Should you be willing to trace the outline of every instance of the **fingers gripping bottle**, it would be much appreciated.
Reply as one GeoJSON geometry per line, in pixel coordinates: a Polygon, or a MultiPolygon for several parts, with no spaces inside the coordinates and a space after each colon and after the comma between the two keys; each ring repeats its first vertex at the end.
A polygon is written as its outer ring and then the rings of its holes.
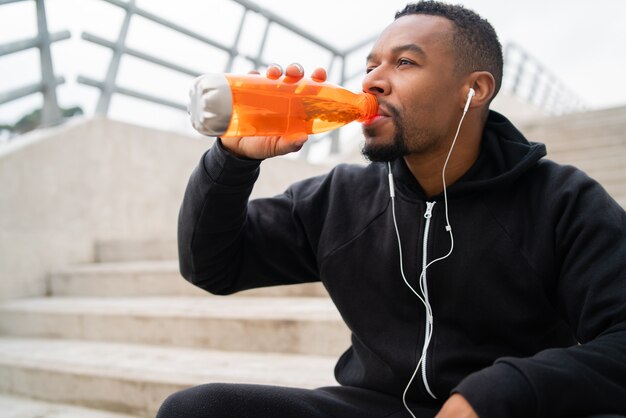
{"type": "Polygon", "coordinates": [[[353,121],[365,122],[377,115],[378,104],[375,96],[368,93],[353,93],[339,86],[327,82],[321,83],[308,79],[292,81],[285,77],[274,80],[255,74],[240,75],[226,74],[205,74],[196,79],[190,91],[189,113],[194,128],[204,135],[229,137],[242,136],[289,136],[318,133],[338,128],[353,121]]]}

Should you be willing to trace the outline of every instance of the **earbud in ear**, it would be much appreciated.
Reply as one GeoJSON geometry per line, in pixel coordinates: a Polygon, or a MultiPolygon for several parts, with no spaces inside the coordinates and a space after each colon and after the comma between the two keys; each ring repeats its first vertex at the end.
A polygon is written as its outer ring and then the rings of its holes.
{"type": "Polygon", "coordinates": [[[472,98],[475,94],[475,90],[472,88],[470,88],[467,95],[467,100],[464,108],[464,112],[468,112],[467,111],[471,102],[472,98]]]}

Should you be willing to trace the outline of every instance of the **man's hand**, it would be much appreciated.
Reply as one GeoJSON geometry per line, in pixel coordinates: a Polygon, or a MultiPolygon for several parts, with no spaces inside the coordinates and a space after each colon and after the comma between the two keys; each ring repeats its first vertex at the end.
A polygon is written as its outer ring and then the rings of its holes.
{"type": "MultiPolygon", "coordinates": [[[[229,151],[235,155],[253,159],[264,159],[277,156],[282,155],[300,150],[308,138],[308,135],[285,137],[281,136],[261,137],[239,137],[221,138],[223,146],[229,151]]],[[[303,68],[298,64],[290,64],[285,71],[285,78],[290,82],[296,82],[303,78],[304,74],[303,68]]],[[[279,65],[270,65],[267,70],[266,76],[271,79],[278,79],[284,74],[279,65]]],[[[319,68],[313,71],[311,77],[314,81],[321,82],[325,82],[327,77],[325,69],[319,68]]]]}
{"type": "Polygon", "coordinates": [[[446,401],[441,409],[435,418],[478,418],[478,416],[472,407],[462,395],[455,393],[446,401]]]}

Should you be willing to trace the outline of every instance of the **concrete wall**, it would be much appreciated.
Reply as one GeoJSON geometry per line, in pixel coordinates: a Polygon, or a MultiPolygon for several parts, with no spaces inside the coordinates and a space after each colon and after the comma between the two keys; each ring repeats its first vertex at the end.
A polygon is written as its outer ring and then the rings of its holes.
{"type": "Polygon", "coordinates": [[[491,104],[490,108],[502,114],[512,121],[515,125],[522,125],[534,120],[541,119],[550,116],[546,111],[529,103],[524,101],[517,97],[507,92],[499,92],[498,94],[491,104]]]}
{"type": "MultiPolygon", "coordinates": [[[[42,295],[46,293],[46,274],[52,269],[71,264],[95,262],[94,250],[96,242],[111,240],[155,240],[170,241],[175,239],[178,210],[189,175],[210,143],[208,138],[192,137],[144,128],[106,119],[81,120],[61,127],[33,132],[0,148],[0,299],[42,295]]],[[[254,196],[277,194],[294,180],[327,171],[327,167],[283,159],[277,159],[263,163],[262,176],[254,196]]]]}

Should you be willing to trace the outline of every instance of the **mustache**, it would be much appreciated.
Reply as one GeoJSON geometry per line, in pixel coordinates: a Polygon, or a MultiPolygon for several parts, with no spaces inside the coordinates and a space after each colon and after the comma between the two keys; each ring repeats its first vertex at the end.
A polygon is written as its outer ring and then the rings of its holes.
{"type": "Polygon", "coordinates": [[[379,108],[383,109],[384,111],[390,115],[395,119],[399,119],[401,115],[399,110],[397,108],[390,104],[384,101],[385,100],[378,100],[379,106],[379,108]]]}

